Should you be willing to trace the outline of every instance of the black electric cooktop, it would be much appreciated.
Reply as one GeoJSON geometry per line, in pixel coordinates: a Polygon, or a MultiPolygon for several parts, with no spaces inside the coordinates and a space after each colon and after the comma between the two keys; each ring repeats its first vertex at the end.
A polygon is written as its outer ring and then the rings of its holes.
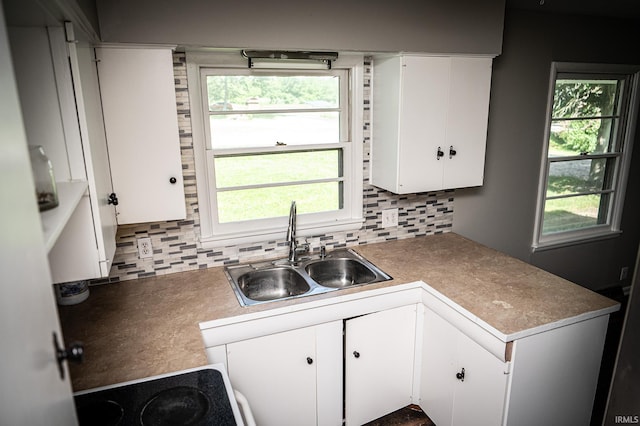
{"type": "Polygon", "coordinates": [[[211,367],[194,371],[190,371],[111,386],[75,394],[74,398],[80,426],[88,425],[95,426],[110,425],[129,426],[152,425],[156,426],[173,425],[237,425],[232,406],[222,372],[211,367]]]}

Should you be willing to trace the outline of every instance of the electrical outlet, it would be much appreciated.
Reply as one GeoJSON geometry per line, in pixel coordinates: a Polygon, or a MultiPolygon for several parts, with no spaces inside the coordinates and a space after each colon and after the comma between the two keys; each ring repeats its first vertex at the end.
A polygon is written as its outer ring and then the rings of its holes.
{"type": "Polygon", "coordinates": [[[397,227],[398,225],[398,210],[399,209],[396,208],[392,209],[382,210],[382,227],[384,228],[393,227],[397,227]]]}
{"type": "Polygon", "coordinates": [[[625,266],[626,267],[622,267],[620,273],[620,279],[618,280],[622,281],[628,278],[628,272],[629,268],[625,266]]]}
{"type": "Polygon", "coordinates": [[[138,250],[139,258],[142,259],[149,258],[153,257],[153,251],[152,247],[151,238],[147,237],[145,238],[140,238],[137,240],[138,244],[138,250]]]}

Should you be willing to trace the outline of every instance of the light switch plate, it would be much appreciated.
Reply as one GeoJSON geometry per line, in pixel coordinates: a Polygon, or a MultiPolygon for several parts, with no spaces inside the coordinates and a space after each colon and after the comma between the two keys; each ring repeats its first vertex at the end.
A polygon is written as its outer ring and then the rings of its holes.
{"type": "Polygon", "coordinates": [[[392,209],[387,209],[382,211],[382,228],[394,227],[398,227],[398,211],[397,207],[392,209]]]}

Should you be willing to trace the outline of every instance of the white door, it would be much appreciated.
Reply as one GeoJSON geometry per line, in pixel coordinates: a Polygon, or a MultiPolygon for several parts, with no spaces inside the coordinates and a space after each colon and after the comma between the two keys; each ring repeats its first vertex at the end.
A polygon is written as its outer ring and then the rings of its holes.
{"type": "Polygon", "coordinates": [[[63,342],[59,324],[38,211],[34,195],[35,189],[31,175],[25,132],[22,119],[2,8],[0,8],[0,103],[0,228],[0,268],[2,272],[0,306],[0,331],[2,363],[0,370],[0,425],[77,425],[68,373],[65,366],[65,379],[61,381],[53,344],[53,332],[63,342]]]}
{"type": "Polygon", "coordinates": [[[169,48],[146,48],[102,47],[96,50],[105,127],[114,189],[119,201],[117,223],[124,224],[182,219],[186,218],[186,208],[184,194],[172,54],[169,48]]]}
{"type": "Polygon", "coordinates": [[[383,311],[347,320],[345,327],[345,415],[347,426],[363,424],[411,404],[412,396],[415,337],[416,304],[383,311]]]}
{"type": "Polygon", "coordinates": [[[240,392],[248,399],[257,424],[261,426],[308,426],[316,424],[316,340],[314,327],[310,327],[227,344],[228,372],[232,386],[240,392]]]}
{"type": "MultiPolygon", "coordinates": [[[[71,66],[76,97],[79,124],[85,156],[90,156],[85,161],[90,189],[91,201],[100,268],[101,277],[108,277],[115,253],[117,225],[115,207],[109,203],[109,196],[113,192],[107,145],[104,128],[104,124],[101,105],[94,49],[86,43],[79,43],[77,47],[72,43],[69,45],[71,66]]],[[[71,31],[70,24],[67,24],[67,31],[71,31]]]]}
{"type": "Polygon", "coordinates": [[[402,65],[399,146],[399,193],[411,193],[442,189],[444,157],[438,157],[438,147],[445,151],[447,113],[449,101],[449,79],[450,59],[443,57],[402,57],[402,65]]]}
{"type": "Polygon", "coordinates": [[[443,188],[456,188],[483,185],[490,91],[492,64],[492,58],[473,58],[455,57],[450,59],[451,63],[449,95],[449,110],[447,118],[446,143],[443,148],[445,165],[444,167],[443,188]]]}
{"type": "Polygon", "coordinates": [[[501,425],[503,421],[508,374],[507,365],[465,335],[460,334],[458,340],[458,363],[457,368],[459,373],[464,368],[464,381],[456,378],[456,387],[453,416],[453,425],[457,426],[474,425],[501,425]]]}
{"type": "Polygon", "coordinates": [[[431,310],[426,308],[424,319],[423,359],[421,381],[421,409],[437,424],[458,426],[475,425],[502,425],[508,376],[508,366],[431,310]]]}

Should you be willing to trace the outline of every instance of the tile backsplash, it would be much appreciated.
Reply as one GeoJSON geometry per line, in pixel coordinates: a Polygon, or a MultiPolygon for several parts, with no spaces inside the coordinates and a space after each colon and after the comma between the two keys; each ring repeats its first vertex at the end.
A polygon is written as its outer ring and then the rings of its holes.
{"type": "MultiPolygon", "coordinates": [[[[174,58],[174,70],[181,152],[187,216],[185,220],[119,226],[116,238],[117,249],[109,278],[94,280],[92,284],[97,284],[218,266],[262,258],[284,257],[287,253],[284,228],[281,239],[208,249],[199,248],[199,218],[189,100],[187,85],[185,53],[175,53],[174,58]],[[137,238],[151,237],[153,258],[138,259],[137,238]]],[[[369,185],[369,164],[371,125],[370,110],[370,84],[372,75],[371,58],[365,60],[364,89],[363,169],[364,173],[363,192],[363,210],[365,220],[360,230],[319,235],[306,238],[312,249],[317,250],[324,244],[328,250],[339,247],[353,246],[390,240],[407,238],[451,231],[453,220],[454,190],[429,193],[397,195],[369,185]],[[389,208],[398,208],[399,219],[398,228],[382,228],[381,212],[389,208]]]]}

